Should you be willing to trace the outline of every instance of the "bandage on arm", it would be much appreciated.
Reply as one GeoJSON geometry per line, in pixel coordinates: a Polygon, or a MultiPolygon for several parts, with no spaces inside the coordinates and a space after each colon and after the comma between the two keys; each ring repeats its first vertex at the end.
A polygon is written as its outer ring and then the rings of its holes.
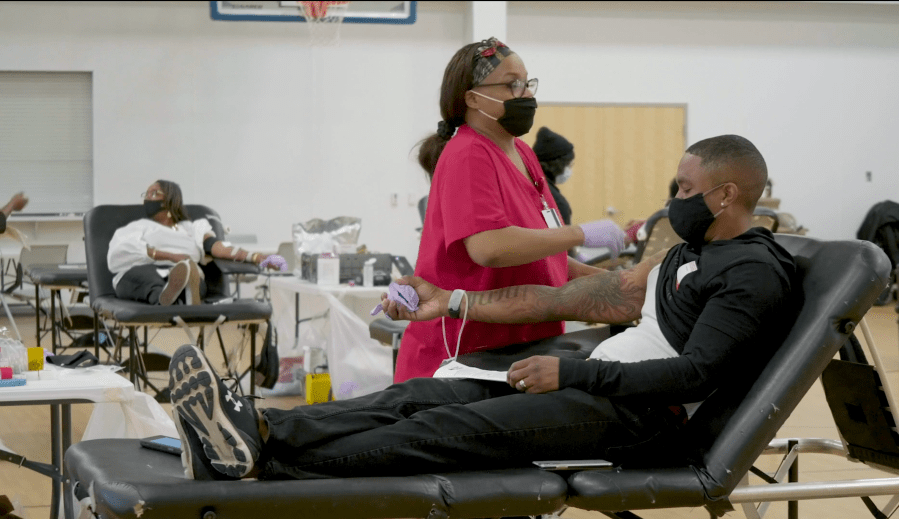
{"type": "Polygon", "coordinates": [[[204,251],[213,257],[238,261],[246,261],[250,254],[247,250],[234,247],[230,243],[219,240],[214,236],[211,235],[204,238],[203,245],[204,251]]]}

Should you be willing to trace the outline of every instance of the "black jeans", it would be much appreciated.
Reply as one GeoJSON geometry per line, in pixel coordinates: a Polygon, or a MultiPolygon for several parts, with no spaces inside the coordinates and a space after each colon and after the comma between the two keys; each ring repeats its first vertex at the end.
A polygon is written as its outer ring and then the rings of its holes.
{"type": "MultiPolygon", "coordinates": [[[[115,288],[116,296],[121,299],[131,300],[153,304],[158,304],[160,295],[167,281],[167,277],[163,278],[157,271],[159,267],[153,264],[135,266],[128,270],[119,281],[115,288]]],[[[200,284],[200,295],[202,299],[206,296],[207,289],[205,281],[201,279],[200,284]]],[[[186,302],[186,290],[178,296],[177,301],[186,302]]]]}
{"type": "Polygon", "coordinates": [[[397,476],[450,471],[528,467],[536,460],[602,458],[616,463],[629,453],[676,430],[679,422],[668,407],[643,405],[595,396],[570,388],[538,395],[520,393],[504,383],[459,379],[415,378],[373,394],[352,399],[298,407],[292,410],[265,409],[262,413],[269,427],[269,436],[259,460],[260,479],[397,476]]]}

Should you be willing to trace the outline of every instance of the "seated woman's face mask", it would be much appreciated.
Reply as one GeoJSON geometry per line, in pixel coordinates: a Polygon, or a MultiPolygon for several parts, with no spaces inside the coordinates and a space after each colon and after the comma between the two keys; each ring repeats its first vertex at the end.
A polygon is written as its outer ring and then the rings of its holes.
{"type": "Polygon", "coordinates": [[[151,218],[163,209],[163,201],[159,200],[144,200],[143,205],[146,217],[151,218]]]}
{"type": "Polygon", "coordinates": [[[572,176],[573,172],[571,166],[566,166],[561,174],[556,177],[555,182],[557,184],[562,184],[566,182],[572,176]]]}

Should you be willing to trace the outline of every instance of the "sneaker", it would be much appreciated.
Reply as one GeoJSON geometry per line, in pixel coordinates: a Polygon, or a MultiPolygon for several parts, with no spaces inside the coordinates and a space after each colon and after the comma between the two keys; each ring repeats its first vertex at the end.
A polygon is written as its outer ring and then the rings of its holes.
{"type": "Polygon", "coordinates": [[[184,422],[185,429],[193,430],[199,441],[191,442],[191,437],[186,434],[182,436],[183,445],[192,452],[184,457],[189,461],[190,470],[195,477],[200,466],[193,461],[196,457],[206,458],[214,470],[232,478],[241,478],[251,472],[260,454],[262,441],[258,428],[258,418],[254,407],[251,402],[229,390],[211,367],[208,360],[200,349],[187,343],[176,351],[169,367],[171,396],[173,408],[184,422]]]}
{"type": "Polygon", "coordinates": [[[159,304],[163,306],[168,306],[174,303],[177,298],[184,290],[187,285],[190,275],[190,268],[187,259],[176,264],[169,273],[168,280],[159,297],[159,304]]]}
{"type": "Polygon", "coordinates": [[[239,479],[223,474],[213,467],[209,459],[205,454],[205,447],[195,431],[173,408],[173,418],[181,440],[182,450],[181,456],[185,477],[189,479],[206,481],[215,480],[234,480],[239,479]]]}
{"type": "Polygon", "coordinates": [[[200,281],[203,276],[202,272],[196,262],[191,260],[187,260],[190,269],[187,284],[187,304],[192,305],[202,304],[203,303],[200,291],[200,281]]]}

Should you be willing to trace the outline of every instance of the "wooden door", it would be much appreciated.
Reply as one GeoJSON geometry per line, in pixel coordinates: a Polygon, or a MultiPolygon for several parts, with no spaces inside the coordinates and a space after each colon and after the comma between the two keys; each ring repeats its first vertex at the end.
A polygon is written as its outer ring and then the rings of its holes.
{"type": "Polygon", "coordinates": [[[610,217],[622,226],[632,219],[645,219],[663,206],[668,198],[669,184],[676,174],[677,166],[685,149],[685,121],[686,105],[577,105],[548,103],[539,105],[533,129],[521,139],[532,146],[539,128],[545,126],[568,139],[574,145],[575,157],[572,177],[558,188],[572,206],[572,223],[576,224],[610,217]]]}

